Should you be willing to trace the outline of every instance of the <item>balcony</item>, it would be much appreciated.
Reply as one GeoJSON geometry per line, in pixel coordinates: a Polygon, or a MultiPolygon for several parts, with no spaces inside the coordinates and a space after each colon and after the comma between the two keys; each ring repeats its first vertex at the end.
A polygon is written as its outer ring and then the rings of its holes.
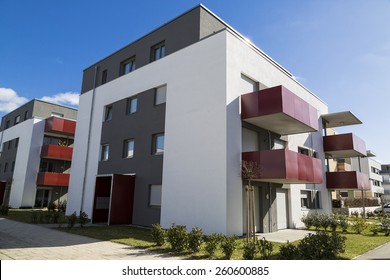
{"type": "Polygon", "coordinates": [[[345,171],[343,172],[326,172],[326,184],[328,189],[338,189],[359,190],[370,190],[369,175],[355,171],[345,171]]]}
{"type": "Polygon", "coordinates": [[[282,149],[278,150],[271,150],[252,152],[246,152],[242,153],[242,161],[250,161],[257,162],[261,169],[261,175],[254,181],[258,181],[284,184],[285,183],[291,184],[306,183],[322,183],[323,179],[322,172],[322,164],[320,159],[315,158],[291,151],[289,150],[282,149]]]}
{"type": "Polygon", "coordinates": [[[36,183],[40,186],[69,186],[69,182],[70,174],[66,173],[62,173],[44,172],[39,172],[38,174],[36,183]]]}
{"type": "Polygon", "coordinates": [[[76,121],[74,121],[57,117],[51,117],[47,119],[46,118],[45,131],[47,133],[51,133],[69,135],[75,135],[76,121]]]}
{"type": "Polygon", "coordinates": [[[366,151],[365,142],[353,134],[348,132],[347,134],[343,134],[327,136],[324,136],[323,139],[324,152],[326,153],[328,157],[337,158],[348,158],[362,156],[366,156],[366,151]]]}
{"type": "Polygon", "coordinates": [[[244,121],[276,133],[280,135],[287,135],[318,131],[318,121],[317,110],[308,103],[281,85],[276,87],[270,88],[247,94],[241,96],[241,119],[244,121]]]}
{"type": "Polygon", "coordinates": [[[42,146],[41,153],[41,158],[55,159],[71,161],[72,157],[73,149],[72,147],[53,145],[54,144],[50,144],[42,146]]]}

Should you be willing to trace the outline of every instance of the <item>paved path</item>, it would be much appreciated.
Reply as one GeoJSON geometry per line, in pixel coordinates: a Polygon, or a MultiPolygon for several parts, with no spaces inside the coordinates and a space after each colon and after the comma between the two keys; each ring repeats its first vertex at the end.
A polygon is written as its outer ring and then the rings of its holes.
{"type": "Polygon", "coordinates": [[[140,260],[153,260],[180,259],[166,255],[153,253],[140,249],[136,249],[128,246],[115,243],[72,234],[48,228],[41,226],[18,222],[11,220],[0,218],[0,260],[96,260],[100,260],[104,259],[115,260],[123,260],[127,259],[140,260]]]}
{"type": "Polygon", "coordinates": [[[355,258],[355,259],[360,260],[390,260],[390,242],[387,243],[366,253],[362,255],[355,258]]]}

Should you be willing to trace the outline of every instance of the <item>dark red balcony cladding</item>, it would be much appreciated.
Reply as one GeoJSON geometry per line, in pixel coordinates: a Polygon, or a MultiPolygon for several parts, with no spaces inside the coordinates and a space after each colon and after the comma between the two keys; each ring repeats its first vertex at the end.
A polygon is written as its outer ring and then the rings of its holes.
{"type": "Polygon", "coordinates": [[[369,190],[370,188],[369,178],[368,174],[362,173],[355,171],[345,171],[341,172],[326,172],[326,184],[328,189],[338,189],[359,190],[369,190]]]}
{"type": "Polygon", "coordinates": [[[323,144],[325,153],[333,158],[348,158],[362,156],[366,156],[366,149],[365,142],[358,137],[351,133],[343,134],[325,136],[323,138],[323,144]]]}
{"type": "Polygon", "coordinates": [[[50,144],[42,146],[41,153],[41,158],[58,159],[64,160],[71,161],[72,157],[73,149],[72,147],[53,145],[54,144],[50,144]]]}
{"type": "Polygon", "coordinates": [[[289,150],[282,149],[278,150],[272,150],[252,152],[246,152],[242,153],[242,161],[250,161],[257,162],[261,169],[261,175],[254,180],[258,181],[277,183],[288,183],[292,184],[297,183],[322,183],[323,179],[322,172],[322,164],[320,159],[315,158],[291,151],[289,150]]]}
{"type": "Polygon", "coordinates": [[[281,135],[286,135],[317,131],[318,129],[318,119],[317,110],[308,103],[281,85],[276,87],[269,88],[256,92],[245,94],[241,96],[241,119],[252,124],[274,132],[281,135]]]}
{"type": "Polygon", "coordinates": [[[45,132],[54,133],[64,134],[69,135],[75,135],[76,121],[55,117],[51,117],[47,119],[46,118],[45,131],[45,132]]]}
{"type": "Polygon", "coordinates": [[[69,182],[70,174],[62,173],[43,172],[39,172],[38,174],[36,183],[40,186],[69,186],[69,182]]]}

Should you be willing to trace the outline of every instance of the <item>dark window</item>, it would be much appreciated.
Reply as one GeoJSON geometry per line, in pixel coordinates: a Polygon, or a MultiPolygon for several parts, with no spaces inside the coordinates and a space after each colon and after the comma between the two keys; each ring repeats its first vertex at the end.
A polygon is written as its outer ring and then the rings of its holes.
{"type": "Polygon", "coordinates": [[[313,209],[320,209],[320,191],[302,190],[301,191],[301,206],[302,208],[313,209]]]}
{"type": "Polygon", "coordinates": [[[164,152],[164,134],[162,133],[158,134],[153,135],[153,143],[152,154],[156,155],[165,153],[164,152]]]}
{"type": "Polygon", "coordinates": [[[10,120],[7,120],[6,123],[6,128],[5,126],[6,129],[10,127],[10,120]]]}
{"type": "Polygon", "coordinates": [[[127,104],[126,113],[128,114],[132,114],[136,112],[137,110],[137,97],[131,97],[133,98],[128,98],[127,100],[127,104]]]}
{"type": "Polygon", "coordinates": [[[107,161],[109,158],[109,146],[108,144],[104,144],[103,146],[102,144],[101,160],[102,161],[107,161]]]}
{"type": "Polygon", "coordinates": [[[107,81],[107,69],[106,69],[102,71],[102,77],[101,84],[105,84],[107,81]]]}
{"type": "Polygon", "coordinates": [[[2,171],[2,164],[0,164],[0,174],[2,171]]]}
{"type": "Polygon", "coordinates": [[[104,121],[108,121],[112,119],[112,105],[109,105],[105,107],[105,112],[104,121]]]}
{"type": "Polygon", "coordinates": [[[164,57],[165,55],[165,42],[162,42],[152,47],[151,54],[151,61],[155,61],[164,57]]]}
{"type": "Polygon", "coordinates": [[[15,117],[14,122],[15,125],[19,123],[20,121],[20,115],[19,115],[15,117]]]}
{"type": "Polygon", "coordinates": [[[15,167],[15,161],[13,161],[11,165],[11,172],[13,172],[15,167]]]}
{"type": "Polygon", "coordinates": [[[123,150],[123,157],[126,158],[133,158],[134,154],[134,139],[129,139],[124,141],[123,150]]]}
{"type": "Polygon", "coordinates": [[[19,140],[19,138],[16,138],[15,141],[15,148],[18,148],[19,140]]]}
{"type": "Polygon", "coordinates": [[[11,149],[12,145],[12,140],[8,141],[8,149],[11,149]]]}
{"type": "Polygon", "coordinates": [[[4,172],[7,172],[8,170],[8,164],[6,161],[4,168],[4,172]]]}
{"type": "Polygon", "coordinates": [[[305,148],[299,147],[298,148],[298,153],[300,153],[308,156],[309,154],[309,150],[305,148]]]}
{"type": "Polygon", "coordinates": [[[24,120],[27,120],[28,118],[28,111],[25,111],[24,116],[24,120]]]}
{"type": "Polygon", "coordinates": [[[131,72],[135,70],[136,66],[135,57],[133,57],[127,60],[122,62],[121,64],[120,75],[124,75],[131,72]]]}

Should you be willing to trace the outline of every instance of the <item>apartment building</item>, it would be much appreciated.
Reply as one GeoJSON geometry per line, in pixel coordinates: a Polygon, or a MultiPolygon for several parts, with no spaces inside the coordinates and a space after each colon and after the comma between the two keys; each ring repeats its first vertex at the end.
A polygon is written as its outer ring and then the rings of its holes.
{"type": "Polygon", "coordinates": [[[245,234],[245,186],[249,183],[241,177],[241,161],[256,162],[261,170],[252,181],[254,187],[256,232],[268,232],[302,226],[301,217],[311,211],[331,212],[330,189],[359,189],[368,187],[368,178],[359,172],[330,172],[326,157],[352,156],[360,151],[359,140],[350,134],[325,136],[328,128],[362,123],[351,112],[328,113],[327,104],[296,80],[293,75],[205,7],[199,5],[142,37],[84,70],[68,198],[67,213],[85,211],[95,223],[149,225],[160,222],[163,227],[170,227],[172,223],[201,227],[205,233],[245,234]]]}
{"type": "Polygon", "coordinates": [[[381,166],[381,170],[380,175],[381,173],[383,181],[382,185],[384,193],[383,197],[385,200],[386,201],[390,201],[390,164],[382,164],[381,166]]]}
{"type": "Polygon", "coordinates": [[[69,181],[75,129],[77,114],[76,109],[39,100],[33,100],[2,117],[0,139],[0,200],[3,204],[15,208],[28,208],[32,207],[41,208],[47,207],[50,202],[60,203],[66,201],[69,181]]]}

